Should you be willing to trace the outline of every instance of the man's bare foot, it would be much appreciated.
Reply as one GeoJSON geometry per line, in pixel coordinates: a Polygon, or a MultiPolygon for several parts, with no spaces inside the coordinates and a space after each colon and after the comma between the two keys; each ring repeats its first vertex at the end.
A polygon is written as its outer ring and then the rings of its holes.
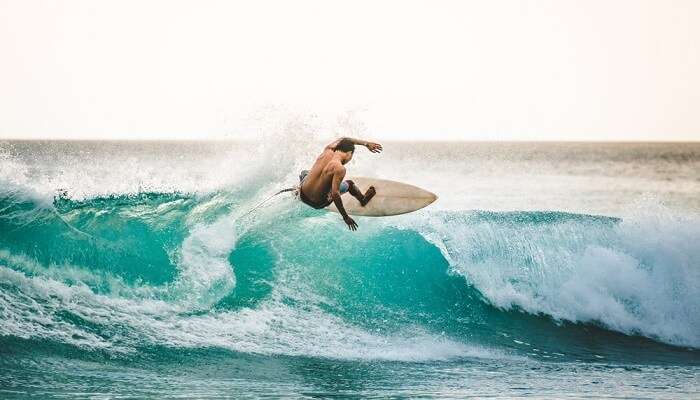
{"type": "Polygon", "coordinates": [[[376,193],[375,187],[371,186],[370,186],[364,195],[364,198],[360,203],[363,207],[373,198],[376,193]]]}

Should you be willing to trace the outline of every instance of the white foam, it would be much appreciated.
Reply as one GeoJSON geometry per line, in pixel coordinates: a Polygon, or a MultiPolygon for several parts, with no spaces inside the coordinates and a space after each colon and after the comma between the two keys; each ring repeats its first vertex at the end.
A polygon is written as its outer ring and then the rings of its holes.
{"type": "Polygon", "coordinates": [[[3,317],[0,326],[0,334],[28,338],[46,339],[90,349],[101,349],[116,353],[130,353],[143,345],[160,345],[178,348],[217,347],[241,352],[350,359],[417,361],[455,358],[459,357],[500,358],[507,355],[489,349],[462,344],[440,335],[431,334],[417,327],[393,333],[370,332],[349,324],[319,308],[317,299],[312,296],[299,296],[300,291],[281,282],[276,282],[274,294],[253,309],[244,308],[237,311],[219,312],[214,311],[201,315],[188,315],[188,310],[176,302],[118,297],[94,294],[87,286],[79,284],[70,285],[42,276],[29,277],[22,273],[10,270],[0,264],[0,279],[16,289],[0,291],[0,309],[3,317]],[[87,322],[100,326],[100,331],[111,332],[109,337],[102,337],[77,324],[67,322],[58,314],[68,312],[87,322]],[[303,301],[302,305],[292,306],[285,304],[285,293],[297,293],[297,300],[303,301]]]}
{"type": "Polygon", "coordinates": [[[462,275],[471,283],[495,306],[506,309],[517,307],[531,313],[548,315],[556,319],[578,322],[597,322],[611,329],[630,334],[638,334],[678,345],[700,347],[700,261],[700,249],[696,246],[700,234],[700,219],[696,215],[675,213],[661,206],[646,204],[636,207],[621,223],[610,226],[600,222],[571,221],[543,224],[509,224],[493,220],[481,221],[447,220],[437,217],[428,225],[419,228],[427,239],[440,248],[454,271],[462,275]]]}

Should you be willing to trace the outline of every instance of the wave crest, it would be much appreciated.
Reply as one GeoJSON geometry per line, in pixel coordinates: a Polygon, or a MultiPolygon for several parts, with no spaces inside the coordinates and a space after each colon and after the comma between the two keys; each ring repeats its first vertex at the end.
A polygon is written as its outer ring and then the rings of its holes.
{"type": "Polygon", "coordinates": [[[463,276],[481,292],[489,303],[503,309],[519,309],[529,313],[546,315],[558,320],[598,323],[607,328],[628,334],[647,336],[670,344],[700,347],[700,308],[696,299],[700,297],[700,249],[694,244],[700,235],[700,219],[691,215],[678,215],[663,207],[646,205],[622,220],[610,218],[557,213],[477,213],[473,215],[446,214],[419,228],[429,240],[441,249],[454,271],[463,276]]]}

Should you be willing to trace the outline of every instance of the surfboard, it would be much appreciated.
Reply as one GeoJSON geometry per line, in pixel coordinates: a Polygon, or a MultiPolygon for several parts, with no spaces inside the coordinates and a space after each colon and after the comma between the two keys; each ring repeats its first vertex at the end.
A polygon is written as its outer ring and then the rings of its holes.
{"type": "MultiPolygon", "coordinates": [[[[404,214],[418,210],[431,204],[437,199],[436,195],[424,189],[409,184],[388,180],[364,177],[346,178],[352,180],[360,189],[364,193],[370,186],[374,186],[376,190],[376,194],[366,206],[362,207],[357,199],[356,199],[349,193],[345,193],[341,196],[343,203],[345,209],[349,215],[378,217],[404,214]]],[[[325,209],[336,212],[339,212],[333,203],[325,209]]]]}

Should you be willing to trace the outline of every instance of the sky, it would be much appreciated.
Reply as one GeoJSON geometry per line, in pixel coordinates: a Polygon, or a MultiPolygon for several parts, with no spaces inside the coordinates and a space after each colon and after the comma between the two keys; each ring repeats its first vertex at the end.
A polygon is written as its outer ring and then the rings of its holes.
{"type": "Polygon", "coordinates": [[[0,0],[0,139],[248,139],[259,133],[254,120],[286,118],[279,115],[308,116],[340,134],[348,121],[364,135],[381,140],[567,140],[700,141],[700,1],[669,0],[413,1],[188,1],[166,0],[74,1],[0,0]]]}

